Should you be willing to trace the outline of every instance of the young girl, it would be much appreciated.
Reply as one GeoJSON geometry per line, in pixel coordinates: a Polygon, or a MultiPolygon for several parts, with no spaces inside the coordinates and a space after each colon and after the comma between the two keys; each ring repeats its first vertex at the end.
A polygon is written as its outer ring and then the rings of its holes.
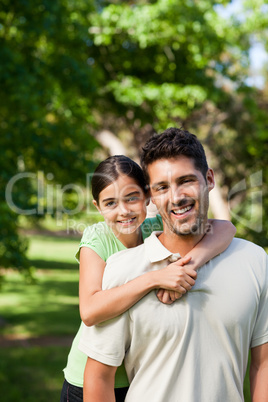
{"type": "MultiPolygon", "coordinates": [[[[145,220],[146,214],[146,205],[149,199],[146,183],[141,168],[132,160],[124,156],[113,156],[100,163],[92,176],[92,185],[93,203],[104,218],[104,221],[87,228],[84,232],[76,257],[80,262],[79,296],[80,312],[81,317],[85,324],[89,326],[94,325],[122,314],[137,302],[145,295],[154,289],[158,291],[157,296],[163,303],[171,303],[178,299],[195,284],[196,270],[228,247],[235,233],[235,227],[228,221],[210,221],[211,228],[190,254],[160,270],[147,273],[117,288],[102,291],[102,280],[107,258],[113,254],[126,248],[134,247],[142,243],[153,231],[162,230],[162,222],[160,216],[145,220]]],[[[87,356],[78,350],[78,345],[81,333],[81,326],[72,344],[68,359],[67,366],[64,370],[65,378],[61,395],[61,402],[83,402],[83,377],[87,356]]],[[[117,402],[124,400],[128,384],[127,378],[123,365],[117,369],[115,384],[115,394],[117,402]]]]}

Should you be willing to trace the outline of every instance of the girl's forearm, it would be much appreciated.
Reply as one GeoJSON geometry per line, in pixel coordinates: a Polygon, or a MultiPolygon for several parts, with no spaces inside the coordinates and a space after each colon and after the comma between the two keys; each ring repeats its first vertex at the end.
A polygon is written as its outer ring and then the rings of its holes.
{"type": "MultiPolygon", "coordinates": [[[[194,285],[197,273],[190,267],[186,266],[180,266],[173,263],[161,269],[148,272],[120,286],[106,290],[97,290],[92,294],[88,296],[87,300],[84,300],[83,306],[84,304],[83,312],[80,308],[81,317],[86,326],[92,326],[107,320],[118,316],[126,311],[152,290],[161,288],[181,293],[184,293],[194,285]]],[[[184,257],[184,260],[188,262],[189,258],[184,257]]]]}
{"type": "MultiPolygon", "coordinates": [[[[125,284],[118,287],[107,290],[103,290],[99,289],[89,295],[83,303],[83,309],[80,309],[81,317],[83,321],[87,326],[91,326],[113,318],[125,312],[147,294],[154,289],[162,288],[175,291],[180,291],[180,285],[185,278],[186,272],[179,271],[178,267],[175,269],[171,267],[149,272],[140,276],[125,284]]],[[[214,220],[210,222],[212,226],[210,232],[203,237],[203,238],[184,258],[192,257],[191,261],[187,264],[190,269],[197,269],[214,257],[225,250],[231,242],[235,234],[236,229],[230,222],[214,220]]],[[[194,277],[190,270],[187,274],[194,277]]]]}
{"type": "Polygon", "coordinates": [[[189,264],[192,268],[197,269],[199,268],[210,260],[226,250],[226,249],[231,243],[236,232],[236,228],[231,222],[223,220],[209,220],[211,227],[207,234],[201,240],[186,256],[191,256],[192,258],[189,264]]]}
{"type": "Polygon", "coordinates": [[[96,253],[91,250],[86,248],[82,248],[80,258],[79,302],[81,319],[88,326],[95,325],[106,320],[113,318],[121,314],[127,310],[153,289],[162,287],[166,289],[175,290],[180,289],[180,285],[185,282],[186,274],[176,267],[167,267],[161,270],[148,272],[121,286],[108,290],[102,290],[101,284],[105,267],[105,263],[96,253]]]}
{"type": "Polygon", "coordinates": [[[157,279],[156,271],[152,271],[138,277],[121,286],[106,290],[100,290],[89,296],[87,304],[87,308],[83,308],[83,313],[81,312],[81,318],[85,325],[90,326],[94,325],[115,317],[125,312],[152,290],[159,287],[157,279]]]}

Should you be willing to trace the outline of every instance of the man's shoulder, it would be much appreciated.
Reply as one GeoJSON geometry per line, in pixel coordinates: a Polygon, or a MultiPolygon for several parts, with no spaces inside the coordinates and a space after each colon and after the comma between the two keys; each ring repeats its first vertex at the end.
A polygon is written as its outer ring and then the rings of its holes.
{"type": "Polygon", "coordinates": [[[144,271],[144,267],[148,264],[145,251],[144,244],[133,248],[120,251],[114,254],[108,258],[103,278],[103,289],[106,289],[114,287],[119,286],[141,275],[144,271]]]}
{"type": "Polygon", "coordinates": [[[131,248],[125,249],[121,251],[117,252],[109,257],[107,260],[107,264],[111,265],[112,264],[116,264],[121,261],[136,259],[138,255],[139,256],[142,255],[144,251],[144,244],[141,244],[141,245],[131,248]]]}
{"type": "Polygon", "coordinates": [[[232,247],[239,249],[246,249],[250,251],[255,250],[256,252],[265,253],[265,250],[260,246],[250,241],[243,239],[235,237],[232,241],[231,244],[232,247]]]}
{"type": "Polygon", "coordinates": [[[239,238],[234,238],[229,246],[222,255],[225,256],[236,257],[242,260],[243,259],[250,259],[251,261],[256,260],[263,261],[267,259],[267,254],[263,248],[256,244],[250,241],[239,238]]]}

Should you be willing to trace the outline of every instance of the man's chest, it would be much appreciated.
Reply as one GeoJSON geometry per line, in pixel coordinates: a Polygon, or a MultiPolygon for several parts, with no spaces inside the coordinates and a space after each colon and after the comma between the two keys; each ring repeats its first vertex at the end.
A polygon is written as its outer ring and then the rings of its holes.
{"type": "Polygon", "coordinates": [[[207,263],[199,271],[195,286],[185,295],[171,305],[166,305],[158,301],[155,290],[146,296],[130,310],[133,337],[138,337],[159,339],[160,343],[168,340],[176,342],[186,336],[196,337],[203,336],[208,332],[220,337],[222,331],[239,336],[239,331],[252,331],[258,310],[259,296],[259,288],[250,267],[232,267],[222,263],[217,264],[207,263]]]}

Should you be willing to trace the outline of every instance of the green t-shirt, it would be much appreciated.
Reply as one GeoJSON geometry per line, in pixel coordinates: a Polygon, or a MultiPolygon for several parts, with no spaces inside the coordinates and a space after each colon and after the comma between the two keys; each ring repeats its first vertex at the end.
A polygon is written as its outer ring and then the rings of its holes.
{"type": "MultiPolygon", "coordinates": [[[[126,248],[117,238],[109,227],[105,222],[101,222],[94,225],[87,227],[84,232],[77,252],[75,257],[79,263],[80,251],[81,247],[88,247],[97,253],[105,262],[112,255],[126,248]]],[[[83,381],[84,371],[87,359],[87,356],[78,349],[78,345],[80,340],[82,329],[82,324],[80,327],[73,341],[68,358],[67,365],[63,371],[66,379],[69,383],[76,386],[83,387],[83,381]]],[[[163,227],[161,218],[158,214],[156,217],[146,219],[141,226],[143,240],[149,236],[154,231],[162,231],[163,227]]],[[[129,383],[123,364],[117,369],[115,379],[115,388],[127,387],[129,383]]]]}

